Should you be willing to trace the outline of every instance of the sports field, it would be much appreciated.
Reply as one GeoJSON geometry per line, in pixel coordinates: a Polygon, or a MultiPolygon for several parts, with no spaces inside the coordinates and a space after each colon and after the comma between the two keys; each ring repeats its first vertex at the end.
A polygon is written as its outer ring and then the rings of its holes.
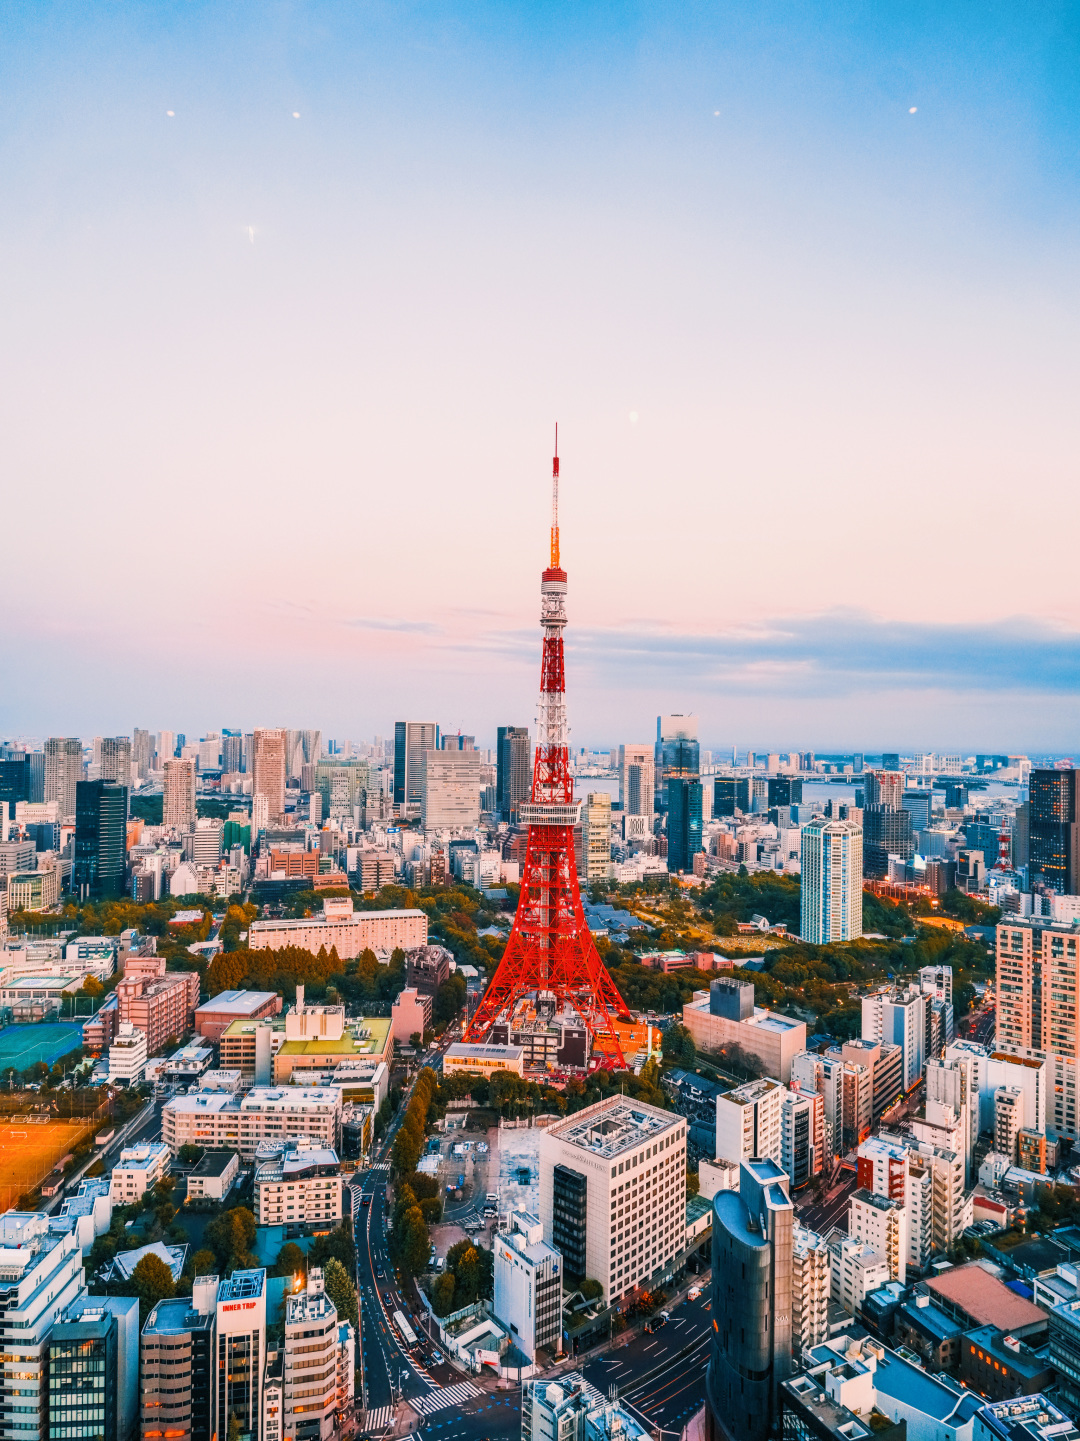
{"type": "Polygon", "coordinates": [[[60,1158],[73,1151],[77,1143],[98,1129],[100,1122],[93,1117],[68,1120],[51,1119],[47,1124],[0,1124],[0,1209],[6,1210],[16,1206],[19,1196],[36,1188],[60,1158]]]}
{"type": "Polygon", "coordinates": [[[82,1027],[79,1023],[38,1022],[33,1024],[7,1026],[0,1029],[0,1073],[12,1068],[22,1072],[40,1061],[50,1066],[81,1044],[82,1027]]]}

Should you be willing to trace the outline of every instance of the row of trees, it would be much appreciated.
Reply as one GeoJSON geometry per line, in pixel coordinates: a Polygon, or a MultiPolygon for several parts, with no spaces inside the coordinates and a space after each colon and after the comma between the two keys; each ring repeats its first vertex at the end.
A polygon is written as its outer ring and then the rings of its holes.
{"type": "Polygon", "coordinates": [[[429,1111],[438,1086],[438,1079],[431,1067],[424,1067],[419,1073],[401,1125],[394,1139],[392,1150],[392,1158],[395,1169],[399,1175],[409,1175],[415,1172],[424,1147],[429,1111]]]}
{"type": "Polygon", "coordinates": [[[432,1288],[432,1305],[436,1315],[444,1317],[483,1298],[491,1299],[493,1295],[493,1253],[467,1239],[452,1246],[446,1255],[446,1270],[436,1278],[432,1288]]]}

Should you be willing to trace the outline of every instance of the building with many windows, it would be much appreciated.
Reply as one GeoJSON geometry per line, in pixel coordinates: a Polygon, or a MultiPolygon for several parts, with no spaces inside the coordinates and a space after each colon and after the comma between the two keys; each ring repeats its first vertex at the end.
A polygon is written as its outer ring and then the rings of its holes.
{"type": "Polygon", "coordinates": [[[863,872],[862,827],[853,821],[816,818],[801,829],[801,938],[805,943],[824,944],[853,940],[862,936],[863,872]]]}
{"type": "Polygon", "coordinates": [[[335,1307],[325,1292],[322,1269],[314,1266],[308,1271],[306,1289],[285,1299],[284,1375],[282,1424],[284,1441],[329,1441],[334,1432],[338,1408],[339,1340],[339,1317],[335,1307]]]}
{"type": "Polygon", "coordinates": [[[559,1349],[562,1309],[562,1259],[559,1253],[543,1240],[543,1227],[536,1217],[511,1212],[494,1239],[494,1314],[509,1331],[517,1348],[533,1363],[539,1348],[559,1349]]]}
{"type": "Polygon", "coordinates": [[[133,1441],[139,1422],[139,1301],[133,1297],[91,1297],[84,1294],[70,1304],[53,1328],[49,1339],[48,1404],[49,1437],[72,1441],[133,1441]]]}
{"type": "Polygon", "coordinates": [[[311,1145],[302,1140],[266,1143],[257,1151],[255,1179],[255,1215],[259,1225],[337,1225],[342,1217],[343,1185],[340,1160],[336,1151],[327,1147],[311,1145]]]}
{"type": "Polygon", "coordinates": [[[168,1148],[161,1142],[142,1142],[123,1149],[110,1175],[110,1200],[113,1205],[137,1205],[158,1180],[168,1174],[171,1163],[171,1156],[168,1148]]]}
{"type": "Polygon", "coordinates": [[[526,727],[500,726],[497,732],[496,765],[496,806],[498,819],[509,823],[514,817],[519,806],[530,798],[532,777],[530,733],[526,727]]]}
{"type": "Polygon", "coordinates": [[[426,832],[447,829],[474,829],[479,821],[481,754],[477,751],[456,751],[427,749],[422,754],[420,768],[421,790],[420,812],[422,829],[426,832]]]}
{"type": "Polygon", "coordinates": [[[140,1349],[141,1379],[141,1441],[163,1441],[166,1436],[177,1441],[212,1441],[217,1434],[216,1331],[218,1276],[209,1275],[195,1278],[191,1297],[158,1301],[142,1330],[140,1349]]]}
{"type": "MultiPolygon", "coordinates": [[[[1009,917],[997,926],[997,1050],[1023,1060],[1047,1063],[1046,1127],[1072,1140],[1080,1138],[1077,1107],[1078,1067],[1080,1063],[1080,1032],[1076,1015],[1080,986],[1080,933],[1069,923],[1043,918],[1009,917]]],[[[1025,1113],[1025,1124],[1032,1124],[1025,1113]]],[[[998,1085],[1009,1083],[999,1078],[998,1085]]]]}
{"type": "Polygon", "coordinates": [[[72,891],[82,900],[116,900],[125,894],[128,788],[112,780],[78,781],[75,799],[75,830],[72,869],[72,891]]]}
{"type": "Polygon", "coordinates": [[[571,1276],[598,1280],[607,1301],[670,1274],[673,1259],[682,1252],[686,1229],[686,1120],[624,1096],[612,1096],[546,1128],[540,1139],[540,1216],[545,1241],[560,1253],[571,1276]]]}
{"type": "Polygon", "coordinates": [[[219,1282],[216,1301],[216,1412],[219,1430],[227,1429],[235,1416],[239,1429],[239,1441],[262,1441],[261,1432],[262,1411],[261,1390],[266,1354],[266,1272],[263,1268],[235,1272],[219,1282]]]}
{"type": "Polygon", "coordinates": [[[620,800],[624,815],[644,816],[647,821],[646,831],[651,832],[655,806],[655,759],[653,746],[642,744],[620,745],[618,758],[619,766],[620,800]]]}
{"type": "Polygon", "coordinates": [[[402,816],[415,817],[419,815],[422,801],[424,751],[438,749],[439,726],[433,722],[403,722],[395,722],[393,786],[393,801],[402,816]]]}
{"type": "Polygon", "coordinates": [[[670,872],[691,872],[695,855],[702,850],[703,806],[702,786],[699,779],[675,775],[669,771],[667,778],[667,805],[668,868],[670,872]]]}
{"type": "Polygon", "coordinates": [[[1027,867],[1029,884],[1039,882],[1060,894],[1075,895],[1080,891],[1080,823],[1077,773],[1073,770],[1033,769],[1029,781],[1027,867]]]}
{"type": "Polygon", "coordinates": [[[174,1156],[184,1144],[192,1143],[204,1149],[238,1151],[244,1160],[253,1160],[263,1142],[310,1138],[317,1144],[336,1151],[340,1142],[341,1093],[338,1087],[293,1087],[269,1088],[256,1086],[242,1094],[222,1091],[202,1091],[169,1099],[162,1109],[162,1138],[174,1156]]]}

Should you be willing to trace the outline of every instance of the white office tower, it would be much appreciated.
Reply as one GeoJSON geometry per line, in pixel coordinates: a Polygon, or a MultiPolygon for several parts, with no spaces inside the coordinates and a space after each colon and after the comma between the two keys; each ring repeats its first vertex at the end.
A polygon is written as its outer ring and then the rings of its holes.
{"type": "Polygon", "coordinates": [[[746,1083],[718,1097],[716,1104],[716,1159],[739,1164],[744,1160],[768,1158],[781,1165],[783,1139],[781,1121],[782,1107],[786,1089],[779,1081],[763,1078],[746,1083]]]}
{"type": "Polygon", "coordinates": [[[511,1213],[494,1240],[494,1315],[510,1330],[515,1345],[532,1363],[539,1347],[557,1348],[560,1335],[562,1290],[560,1254],[544,1242],[542,1225],[536,1217],[511,1213]]]}
{"type": "Polygon", "coordinates": [[[826,1340],[828,1335],[827,1311],[831,1295],[831,1261],[828,1249],[820,1234],[794,1223],[792,1230],[792,1346],[795,1351],[803,1353],[826,1340]]]}
{"type": "Polygon", "coordinates": [[[322,1269],[314,1266],[308,1273],[306,1289],[285,1299],[283,1434],[285,1441],[328,1441],[334,1432],[337,1409],[339,1358],[339,1317],[335,1307],[325,1292],[322,1269]]]}
{"type": "Polygon", "coordinates": [[[540,1216],[545,1241],[561,1254],[569,1275],[599,1281],[607,1302],[642,1284],[651,1288],[670,1275],[686,1234],[685,1186],[687,1121],[683,1118],[622,1096],[612,1096],[550,1126],[541,1135],[539,1145],[540,1216]]]}
{"type": "Polygon", "coordinates": [[[217,1353],[217,1414],[218,1418],[236,1416],[243,1441],[262,1441],[261,1432],[262,1413],[261,1390],[266,1353],[266,1269],[236,1270],[231,1277],[221,1280],[218,1287],[216,1311],[217,1353]]]}
{"type": "Polygon", "coordinates": [[[863,935],[862,909],[863,899],[863,835],[861,826],[852,821],[816,818],[801,829],[801,939],[806,943],[823,944],[853,940],[863,935]]]}
{"type": "MultiPolygon", "coordinates": [[[[979,1132],[979,1097],[976,1070],[970,1057],[961,1055],[950,1060],[930,1060],[926,1070],[926,1122],[941,1128],[943,1137],[946,1130],[954,1131],[964,1156],[966,1185],[972,1185],[972,1163],[979,1132]]],[[[922,1139],[936,1139],[927,1135],[922,1139]]]]}
{"type": "Polygon", "coordinates": [[[909,988],[900,992],[884,989],[861,998],[861,1035],[863,1040],[888,1042],[902,1046],[903,1089],[906,1094],[922,1079],[925,1064],[926,1000],[922,993],[909,988]]]}
{"type": "Polygon", "coordinates": [[[1017,1144],[1019,1133],[1023,1126],[1024,1100],[1023,1093],[1018,1089],[1001,1086],[995,1092],[994,1100],[995,1114],[994,1137],[994,1150],[1008,1157],[1011,1164],[1015,1164],[1017,1157],[1017,1144]]]}
{"type": "Polygon", "coordinates": [[[81,1249],[75,1231],[50,1231],[50,1218],[43,1214],[10,1211],[0,1217],[0,1267],[6,1299],[4,1315],[6,1371],[3,1390],[6,1431],[22,1441],[45,1441],[48,1436],[49,1394],[48,1341],[50,1330],[65,1309],[86,1290],[81,1249]]]}
{"type": "Polygon", "coordinates": [[[848,1228],[849,1237],[871,1247],[888,1262],[890,1278],[903,1284],[906,1279],[908,1250],[907,1219],[904,1201],[879,1195],[867,1189],[858,1189],[849,1199],[848,1228]]]}
{"type": "Polygon", "coordinates": [[[948,965],[930,965],[921,968],[919,974],[919,988],[925,994],[937,997],[952,1005],[953,1001],[953,978],[952,967],[948,965]]]}
{"type": "Polygon", "coordinates": [[[611,831],[612,819],[611,796],[605,792],[589,792],[581,812],[581,864],[579,868],[579,880],[582,884],[608,880],[613,873],[611,854],[611,831]]]}

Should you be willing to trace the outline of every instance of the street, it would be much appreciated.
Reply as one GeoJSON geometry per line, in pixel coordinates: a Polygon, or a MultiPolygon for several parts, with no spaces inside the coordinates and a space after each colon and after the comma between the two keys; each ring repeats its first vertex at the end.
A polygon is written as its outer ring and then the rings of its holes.
{"type": "Polygon", "coordinates": [[[834,1226],[843,1225],[846,1231],[849,1198],[857,1187],[857,1176],[855,1170],[841,1170],[841,1178],[838,1186],[829,1191],[821,1202],[807,1206],[805,1210],[798,1211],[798,1221],[800,1225],[823,1236],[834,1226]]]}

